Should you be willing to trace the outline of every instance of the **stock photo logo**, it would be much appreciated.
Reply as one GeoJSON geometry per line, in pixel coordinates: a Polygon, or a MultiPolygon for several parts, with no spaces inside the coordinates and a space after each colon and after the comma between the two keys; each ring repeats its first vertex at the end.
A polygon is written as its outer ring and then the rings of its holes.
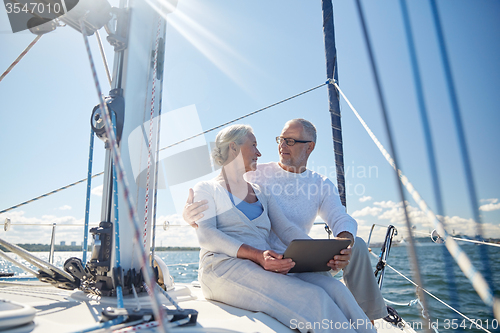
{"type": "MultiPolygon", "coordinates": [[[[154,132],[158,131],[156,126],[161,125],[160,138],[160,153],[158,159],[158,189],[169,189],[177,212],[181,214],[186,201],[189,188],[193,188],[200,181],[212,179],[219,173],[219,166],[215,165],[210,157],[210,153],[213,148],[213,143],[208,143],[203,135],[190,139],[178,144],[177,143],[203,132],[202,126],[195,106],[191,105],[165,113],[158,117],[154,117],[152,126],[148,120],[132,131],[128,137],[128,147],[133,176],[136,183],[140,188],[145,188],[147,184],[148,154],[148,135],[151,125],[154,132]]],[[[156,163],[153,156],[149,156],[152,164],[156,163]]],[[[155,151],[155,142],[153,142],[151,151],[155,151]]]]}

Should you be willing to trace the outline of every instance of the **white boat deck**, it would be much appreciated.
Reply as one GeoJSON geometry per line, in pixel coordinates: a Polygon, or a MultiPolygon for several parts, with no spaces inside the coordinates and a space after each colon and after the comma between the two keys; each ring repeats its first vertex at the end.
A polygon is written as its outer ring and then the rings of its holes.
{"type": "MultiPolygon", "coordinates": [[[[0,298],[32,307],[36,310],[36,315],[32,322],[23,326],[6,330],[5,332],[17,333],[32,332],[45,332],[58,333],[79,331],[93,326],[100,320],[102,310],[109,306],[116,307],[116,300],[112,298],[102,298],[92,297],[80,291],[69,291],[55,288],[50,285],[36,282],[23,284],[10,285],[0,282],[0,298]]],[[[200,288],[195,285],[177,283],[174,291],[169,292],[170,296],[175,299],[182,308],[198,310],[198,318],[196,326],[177,327],[171,330],[177,332],[298,332],[298,330],[292,330],[264,313],[248,311],[217,302],[206,300],[203,296],[200,288]]],[[[405,332],[409,333],[414,332],[409,326],[401,330],[382,320],[375,321],[378,332],[405,332]]],[[[127,296],[124,303],[127,308],[136,308],[138,303],[133,297],[127,296]]],[[[149,298],[142,295],[139,299],[143,308],[149,308],[149,298]]],[[[152,327],[138,331],[151,332],[157,332],[156,328],[152,327]]],[[[161,301],[165,304],[170,304],[163,295],[159,295],[161,301]]]]}

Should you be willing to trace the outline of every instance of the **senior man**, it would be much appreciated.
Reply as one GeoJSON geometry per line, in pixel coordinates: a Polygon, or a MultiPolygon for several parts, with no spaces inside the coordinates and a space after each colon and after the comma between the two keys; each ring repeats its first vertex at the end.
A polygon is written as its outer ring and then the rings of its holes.
{"type": "MultiPolygon", "coordinates": [[[[342,269],[345,283],[362,309],[371,321],[387,316],[387,309],[381,293],[376,282],[370,261],[367,246],[363,239],[356,237],[357,231],[357,222],[345,212],[345,208],[341,203],[336,186],[327,178],[307,168],[307,161],[316,144],[316,128],[312,123],[304,119],[294,119],[287,122],[277,140],[279,147],[279,163],[274,162],[259,164],[256,171],[247,173],[248,181],[260,185],[263,191],[273,194],[286,217],[307,233],[309,233],[318,215],[325,221],[336,237],[341,238],[349,238],[352,245],[333,258],[327,265],[335,271],[342,269]]],[[[196,221],[203,217],[203,211],[207,209],[206,202],[193,202],[193,193],[190,188],[188,200],[183,212],[184,220],[197,228],[196,221]]],[[[286,247],[275,234],[271,233],[270,244],[276,252],[283,253],[286,247]]]]}

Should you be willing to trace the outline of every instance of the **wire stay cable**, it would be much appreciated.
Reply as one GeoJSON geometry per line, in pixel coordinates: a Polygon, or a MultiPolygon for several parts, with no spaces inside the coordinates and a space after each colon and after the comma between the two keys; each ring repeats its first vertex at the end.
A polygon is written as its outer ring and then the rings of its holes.
{"type": "MultiPolygon", "coordinates": [[[[500,247],[500,244],[493,243],[484,241],[479,241],[467,239],[456,237],[449,236],[449,237],[455,239],[453,240],[468,242],[472,243],[485,245],[489,246],[500,247]]],[[[414,230],[414,233],[420,234],[431,237],[432,236],[430,233],[417,231],[414,230]]]]}
{"type": "MultiPolygon", "coordinates": [[[[382,91],[382,87],[374,55],[370,37],[368,33],[365,17],[360,0],[356,0],[356,5],[361,25],[365,43],[368,54],[377,93],[381,111],[382,111],[384,127],[389,143],[389,148],[391,153],[395,171],[394,175],[396,179],[397,188],[401,199],[407,228],[409,236],[410,244],[409,250],[411,254],[410,259],[413,268],[416,281],[421,285],[423,285],[423,281],[420,272],[417,254],[408,211],[406,204],[404,189],[400,181],[398,172],[399,168],[398,158],[395,147],[390,123],[384,96],[382,91]]],[[[421,299],[425,308],[427,309],[426,299],[422,293],[421,299]]],[[[424,314],[425,319],[426,318],[432,319],[428,313],[424,314]]]]}
{"type": "Polygon", "coordinates": [[[159,150],[162,151],[172,147],[200,136],[230,124],[245,118],[263,111],[271,108],[285,102],[300,96],[327,85],[330,81],[326,81],[326,82],[302,92],[292,96],[284,99],[280,101],[254,111],[242,116],[212,128],[177,142],[162,148],[159,150]]]}
{"type": "MultiPolygon", "coordinates": [[[[419,111],[422,122],[422,128],[424,133],[424,137],[429,164],[434,195],[436,202],[438,216],[445,216],[441,190],[435,153],[432,134],[429,122],[427,109],[424,100],[423,86],[420,74],[420,70],[417,59],[414,39],[411,27],[410,18],[405,0],[400,0],[400,4],[403,20],[406,35],[406,39],[409,53],[419,111]]],[[[459,308],[459,303],[458,290],[453,271],[452,259],[445,247],[442,247],[444,261],[447,268],[447,278],[449,294],[451,302],[455,308],[459,308]]],[[[445,224],[443,219],[442,223],[445,224]]]]}
{"type": "Polygon", "coordinates": [[[7,69],[0,77],[0,83],[7,75],[20,61],[28,52],[38,41],[42,36],[43,35],[39,35],[35,37],[35,38],[25,49],[16,59],[7,69]]]}
{"type": "MultiPolygon", "coordinates": [[[[85,178],[80,180],[52,191],[39,196],[29,200],[16,205],[0,211],[0,214],[7,212],[25,205],[43,198],[59,192],[63,190],[67,189],[76,185],[84,182],[88,180],[85,178]]],[[[100,172],[100,173],[94,175],[90,178],[94,178],[96,177],[104,174],[104,172],[100,172]]]]}
{"type": "MultiPolygon", "coordinates": [[[[470,158],[465,138],[465,134],[460,112],[460,109],[453,77],[449,61],[449,57],[444,38],[444,36],[437,5],[435,0],[430,0],[431,10],[437,36],[441,59],[445,75],[446,84],[451,105],[452,112],[460,150],[462,162],[464,169],[469,198],[475,222],[476,230],[476,240],[483,240],[482,224],[480,215],[476,188],[471,165],[470,158]]],[[[483,272],[487,281],[493,290],[493,281],[491,274],[489,255],[484,247],[480,245],[479,249],[483,266],[483,272]]],[[[496,318],[500,320],[500,301],[495,311],[496,318]]]]}
{"type": "MultiPolygon", "coordinates": [[[[471,282],[474,288],[485,304],[493,307],[496,319],[500,319],[500,300],[494,297],[492,291],[484,278],[473,265],[466,254],[455,241],[453,237],[449,237],[448,233],[441,222],[429,207],[405,175],[399,170],[397,170],[401,182],[405,187],[420,208],[426,215],[429,220],[433,222],[438,232],[445,240],[445,245],[452,256],[455,260],[462,271],[471,282]]],[[[340,88],[336,83],[332,81],[335,86],[353,112],[390,165],[395,168],[392,157],[383,146],[356,110],[340,88]]]]}
{"type": "MultiPolygon", "coordinates": [[[[221,125],[212,128],[205,131],[162,148],[158,151],[162,151],[197,137],[205,134],[222,127],[255,114],[278,105],[285,102],[310,92],[324,86],[330,82],[328,81],[324,83],[292,96],[275,103],[242,116],[227,122],[221,125]]],[[[23,202],[19,204],[0,211],[0,214],[4,213],[17,208],[50,195],[87,181],[87,178],[85,178],[80,180],[52,191],[39,196],[30,200],[23,202]]],[[[92,176],[92,178],[99,176],[104,174],[104,172],[100,172],[92,176]]]]}
{"type": "Polygon", "coordinates": [[[112,80],[105,52],[103,46],[99,31],[100,30],[96,30],[95,33],[97,40],[99,48],[103,62],[103,64],[106,74],[108,81],[110,86],[112,86],[112,80]]]}

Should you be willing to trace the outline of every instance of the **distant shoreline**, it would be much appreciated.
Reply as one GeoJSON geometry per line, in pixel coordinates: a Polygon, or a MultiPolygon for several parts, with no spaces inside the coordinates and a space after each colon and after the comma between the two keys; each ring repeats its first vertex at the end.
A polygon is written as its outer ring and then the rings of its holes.
{"type": "MultiPolygon", "coordinates": [[[[50,252],[50,245],[44,244],[15,244],[29,252],[50,252]]],[[[54,252],[75,252],[82,251],[82,245],[76,245],[74,246],[70,245],[54,245],[54,252]]],[[[156,247],[155,251],[198,251],[201,249],[198,247],[172,247],[156,247]]],[[[7,249],[1,246],[0,245],[0,249],[5,252],[12,252],[7,249]]],[[[88,251],[91,251],[91,246],[89,246],[88,251]]]]}

